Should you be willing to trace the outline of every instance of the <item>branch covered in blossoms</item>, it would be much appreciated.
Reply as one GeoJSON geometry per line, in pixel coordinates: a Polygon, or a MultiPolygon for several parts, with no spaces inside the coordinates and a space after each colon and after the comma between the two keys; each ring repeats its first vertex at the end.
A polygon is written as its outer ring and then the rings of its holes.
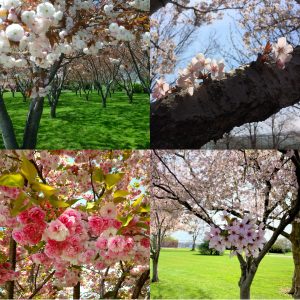
{"type": "MultiPolygon", "coordinates": [[[[163,78],[157,80],[155,87],[154,87],[152,95],[154,99],[162,99],[172,93],[177,93],[182,90],[184,90],[192,97],[194,93],[194,90],[198,87],[200,83],[205,82],[208,78],[211,80],[222,80],[225,75],[225,65],[223,59],[217,62],[215,59],[205,58],[204,54],[200,53],[194,57],[185,69],[179,70],[179,74],[174,88],[171,88],[168,83],[165,82],[163,78]]],[[[293,47],[286,42],[286,37],[278,38],[278,42],[272,46],[268,43],[264,51],[262,58],[260,58],[260,62],[264,63],[268,62],[270,63],[275,62],[279,69],[284,69],[286,65],[292,58],[293,47]]]]}
{"type": "Polygon", "coordinates": [[[275,46],[267,45],[262,54],[258,56],[257,60],[227,73],[222,80],[209,80],[199,85],[194,91],[193,96],[178,91],[176,87],[170,88],[164,81],[160,79],[155,95],[162,101],[154,101],[151,105],[151,140],[153,148],[198,148],[213,140],[218,140],[227,132],[231,131],[234,127],[253,122],[263,121],[283,108],[293,105],[299,101],[300,93],[300,71],[300,47],[292,49],[282,37],[275,46]]]}

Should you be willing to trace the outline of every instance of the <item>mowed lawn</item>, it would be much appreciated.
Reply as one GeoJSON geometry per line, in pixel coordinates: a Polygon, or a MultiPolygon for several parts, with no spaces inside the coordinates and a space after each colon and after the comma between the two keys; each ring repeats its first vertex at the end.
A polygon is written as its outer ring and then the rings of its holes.
{"type": "MultiPolygon", "coordinates": [[[[159,267],[159,283],[151,283],[151,299],[158,299],[235,299],[239,298],[239,292],[238,283],[240,272],[237,257],[229,258],[228,253],[223,256],[207,256],[199,255],[197,251],[193,252],[187,249],[163,249],[161,253],[159,267]]],[[[265,257],[260,265],[252,286],[251,295],[251,299],[293,299],[287,293],[290,288],[293,270],[293,262],[291,254],[281,255],[270,254],[265,257]]]]}
{"type": "MultiPolygon", "coordinates": [[[[45,102],[45,106],[39,131],[37,149],[142,149],[149,148],[150,133],[149,128],[149,110],[150,112],[149,97],[147,94],[135,94],[133,104],[129,103],[126,94],[122,92],[118,92],[112,94],[112,98],[107,100],[107,108],[102,108],[100,96],[95,92],[91,95],[89,102],[85,100],[84,96],[81,98],[73,93],[64,91],[59,101],[57,109],[57,116],[54,120],[50,118],[50,109],[47,99],[45,102]]],[[[6,105],[13,122],[18,141],[22,140],[23,132],[28,110],[29,102],[23,102],[21,95],[17,93],[15,98],[12,98],[11,93],[5,93],[4,97],[6,105]]],[[[2,139],[0,137],[0,148],[4,148],[2,139]]]]}

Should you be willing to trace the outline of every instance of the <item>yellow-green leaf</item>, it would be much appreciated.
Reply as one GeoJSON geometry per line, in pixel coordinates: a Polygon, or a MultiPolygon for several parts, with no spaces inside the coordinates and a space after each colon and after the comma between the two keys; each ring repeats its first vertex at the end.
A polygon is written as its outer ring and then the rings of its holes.
{"type": "Polygon", "coordinates": [[[55,194],[57,190],[53,187],[49,186],[50,185],[35,182],[35,183],[32,184],[33,191],[34,190],[38,192],[41,192],[46,196],[48,197],[53,195],[55,194]]]}
{"type": "Polygon", "coordinates": [[[133,215],[128,215],[125,221],[122,225],[124,226],[122,227],[126,227],[134,217],[133,215]]]}
{"type": "Polygon", "coordinates": [[[142,195],[136,199],[132,205],[134,207],[136,207],[141,204],[143,199],[143,195],[142,195]]]}
{"type": "Polygon", "coordinates": [[[102,169],[97,168],[97,169],[94,170],[93,173],[92,177],[94,181],[99,182],[103,182],[104,180],[104,175],[102,169]]]}
{"type": "Polygon", "coordinates": [[[70,206],[69,203],[67,203],[61,200],[55,200],[52,198],[49,199],[50,204],[54,207],[61,208],[69,207],[70,206]]]}
{"type": "Polygon", "coordinates": [[[150,212],[150,205],[146,205],[148,206],[140,207],[138,210],[138,212],[142,213],[146,213],[150,212]]]}
{"type": "Polygon", "coordinates": [[[118,190],[116,191],[115,191],[113,196],[114,198],[125,197],[130,194],[127,190],[118,190]]]}
{"type": "Polygon", "coordinates": [[[31,183],[36,180],[35,179],[37,175],[37,171],[33,163],[29,161],[26,157],[23,157],[22,161],[21,172],[28,181],[30,183],[31,183]]]}
{"type": "Polygon", "coordinates": [[[21,174],[17,173],[13,173],[11,174],[6,174],[1,176],[0,179],[0,186],[13,187],[23,187],[24,185],[24,178],[21,174]]]}
{"type": "Polygon", "coordinates": [[[113,201],[115,204],[121,203],[127,200],[125,199],[127,198],[121,197],[116,197],[118,198],[114,198],[113,201]]]}
{"type": "Polygon", "coordinates": [[[94,202],[88,202],[86,206],[86,208],[87,210],[92,209],[94,208],[96,203],[94,202]]]}
{"type": "Polygon", "coordinates": [[[118,173],[116,174],[107,174],[105,175],[105,179],[104,179],[108,189],[110,189],[114,186],[123,178],[124,174],[125,173],[118,173]]]}
{"type": "Polygon", "coordinates": [[[21,192],[17,198],[13,202],[13,207],[11,212],[12,216],[16,216],[17,215],[27,207],[28,203],[27,202],[24,206],[24,201],[27,197],[27,195],[23,192],[21,192]]]}

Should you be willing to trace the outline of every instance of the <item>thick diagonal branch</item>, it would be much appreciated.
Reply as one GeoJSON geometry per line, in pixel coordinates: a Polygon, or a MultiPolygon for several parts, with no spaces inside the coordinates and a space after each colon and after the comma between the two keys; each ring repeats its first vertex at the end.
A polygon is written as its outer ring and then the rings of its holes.
{"type": "Polygon", "coordinates": [[[235,127],[246,123],[263,121],[283,108],[293,105],[300,101],[300,45],[294,49],[293,57],[284,70],[281,70],[274,65],[253,62],[242,69],[238,69],[227,75],[226,79],[219,81],[211,81],[200,86],[195,92],[193,96],[178,93],[151,104],[151,143],[153,148],[199,148],[211,140],[217,140],[235,127]]]}

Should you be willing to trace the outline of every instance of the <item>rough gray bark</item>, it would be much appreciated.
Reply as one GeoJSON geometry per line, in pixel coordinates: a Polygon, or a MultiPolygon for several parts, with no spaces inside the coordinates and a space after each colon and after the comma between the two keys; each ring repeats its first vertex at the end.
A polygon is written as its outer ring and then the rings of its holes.
{"type": "Polygon", "coordinates": [[[217,140],[237,126],[253,122],[263,121],[283,108],[299,102],[300,98],[300,45],[294,49],[293,57],[284,70],[280,70],[274,65],[253,62],[242,69],[238,69],[227,75],[225,80],[217,81],[209,81],[201,85],[192,96],[179,92],[166,98],[151,104],[151,148],[183,148],[198,149],[211,140],[217,140]]]}

